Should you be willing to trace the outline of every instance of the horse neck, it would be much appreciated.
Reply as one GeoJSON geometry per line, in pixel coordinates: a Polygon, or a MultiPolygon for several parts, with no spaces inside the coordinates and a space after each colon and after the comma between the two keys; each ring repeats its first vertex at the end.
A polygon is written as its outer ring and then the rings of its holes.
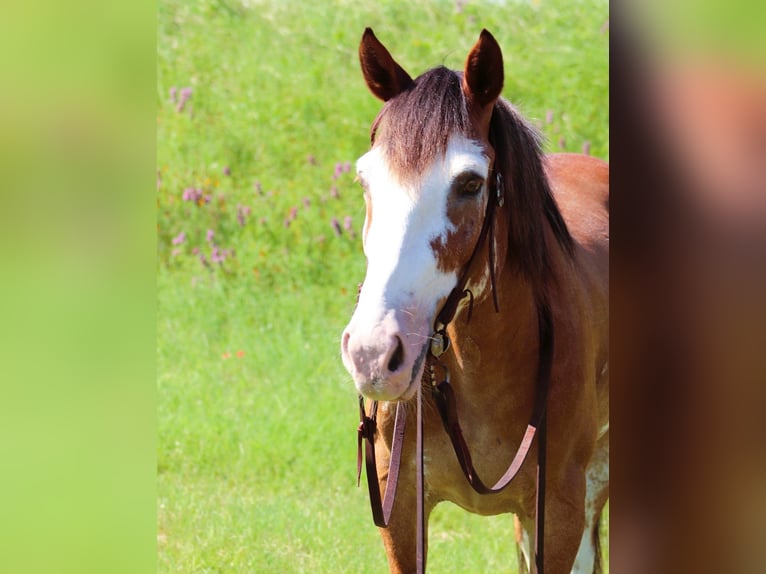
{"type": "MultiPolygon", "coordinates": [[[[449,330],[453,347],[451,371],[457,375],[453,377],[456,388],[474,388],[478,384],[485,388],[491,382],[497,392],[503,392],[501,386],[495,386],[495,381],[513,381],[513,392],[516,403],[524,404],[533,402],[534,394],[538,346],[537,317],[534,294],[530,283],[520,276],[510,265],[505,265],[498,274],[495,283],[500,311],[495,310],[488,278],[479,273],[486,273],[486,269],[480,271],[469,283],[469,287],[484,284],[484,289],[475,295],[470,321],[468,319],[468,299],[464,300],[449,330]]],[[[491,402],[493,393],[489,392],[475,399],[491,402]]]]}
{"type": "MultiPolygon", "coordinates": [[[[506,257],[506,250],[498,245],[506,242],[500,238],[506,237],[505,222],[499,221],[495,235],[498,246],[496,252],[498,264],[495,285],[499,311],[495,310],[488,270],[489,260],[486,249],[481,262],[472,271],[468,281],[468,289],[476,289],[471,318],[468,322],[468,299],[464,300],[449,330],[454,349],[451,369],[458,374],[454,379],[456,388],[463,387],[463,392],[477,408],[477,412],[488,409],[496,409],[500,403],[510,408],[519,408],[518,414],[531,410],[535,397],[539,348],[538,317],[537,303],[540,293],[536,291],[532,281],[521,272],[518,266],[506,257]],[[470,388],[483,388],[483,393],[470,393],[470,388]]],[[[551,265],[551,275],[545,283],[545,299],[556,298],[557,286],[566,266],[566,256],[546,224],[544,231],[547,252],[551,265]]]]}

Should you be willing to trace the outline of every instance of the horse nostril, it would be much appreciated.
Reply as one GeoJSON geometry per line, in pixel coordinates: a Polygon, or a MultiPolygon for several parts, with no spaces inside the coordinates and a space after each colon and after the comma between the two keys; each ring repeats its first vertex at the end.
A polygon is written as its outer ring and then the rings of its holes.
{"type": "Polygon", "coordinates": [[[389,372],[394,372],[398,370],[402,363],[404,358],[404,352],[403,345],[401,339],[397,336],[396,338],[397,342],[397,346],[394,352],[391,357],[387,366],[389,372]]]}

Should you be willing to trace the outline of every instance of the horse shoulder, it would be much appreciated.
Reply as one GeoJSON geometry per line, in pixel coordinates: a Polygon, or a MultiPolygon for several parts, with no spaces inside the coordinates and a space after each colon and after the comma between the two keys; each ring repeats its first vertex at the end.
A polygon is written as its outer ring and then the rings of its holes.
{"type": "Polygon", "coordinates": [[[584,246],[607,246],[609,233],[609,168],[607,163],[599,159],[579,154],[552,154],[545,158],[546,173],[556,201],[568,227],[576,242],[584,246]]]}
{"type": "Polygon", "coordinates": [[[600,425],[608,419],[608,392],[609,234],[609,171],[608,164],[596,158],[575,154],[554,154],[546,157],[546,170],[554,197],[577,246],[574,266],[564,266],[561,272],[565,274],[568,286],[565,297],[571,320],[577,323],[574,331],[586,347],[586,361],[593,370],[588,377],[595,379],[598,397],[598,406],[600,425]]]}

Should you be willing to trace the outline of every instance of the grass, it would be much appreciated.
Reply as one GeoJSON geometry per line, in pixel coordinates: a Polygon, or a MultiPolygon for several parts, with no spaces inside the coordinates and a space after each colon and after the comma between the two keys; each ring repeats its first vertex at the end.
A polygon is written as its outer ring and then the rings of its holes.
{"type": "MultiPolygon", "coordinates": [[[[161,1],[158,14],[157,164],[158,176],[158,545],[160,572],[385,572],[385,555],[370,517],[366,491],[355,487],[355,392],[339,358],[338,339],[353,309],[356,287],[365,272],[358,236],[364,213],[360,195],[346,166],[367,150],[369,125],[380,107],[362,83],[356,52],[362,30],[369,25],[413,76],[439,63],[458,69],[482,27],[490,29],[503,47],[506,63],[506,95],[544,130],[549,150],[580,151],[587,141],[591,154],[608,159],[607,2],[469,2],[458,11],[454,2],[294,2],[205,0],[197,2],[161,1]],[[191,88],[189,99],[179,106],[182,88],[191,88]]],[[[478,518],[446,504],[432,516],[429,567],[432,572],[516,571],[511,517],[478,518]]]]}

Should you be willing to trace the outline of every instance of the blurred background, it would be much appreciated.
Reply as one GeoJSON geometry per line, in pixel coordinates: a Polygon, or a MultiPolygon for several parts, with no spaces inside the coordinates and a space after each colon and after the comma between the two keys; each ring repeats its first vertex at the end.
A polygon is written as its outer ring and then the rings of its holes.
{"type": "Polygon", "coordinates": [[[762,572],[766,566],[766,459],[763,409],[766,404],[766,364],[762,350],[766,337],[766,147],[766,52],[760,24],[765,18],[763,3],[683,2],[667,4],[650,2],[612,5],[610,79],[611,83],[612,185],[611,233],[613,398],[612,509],[611,551],[616,572],[762,572]]]}

